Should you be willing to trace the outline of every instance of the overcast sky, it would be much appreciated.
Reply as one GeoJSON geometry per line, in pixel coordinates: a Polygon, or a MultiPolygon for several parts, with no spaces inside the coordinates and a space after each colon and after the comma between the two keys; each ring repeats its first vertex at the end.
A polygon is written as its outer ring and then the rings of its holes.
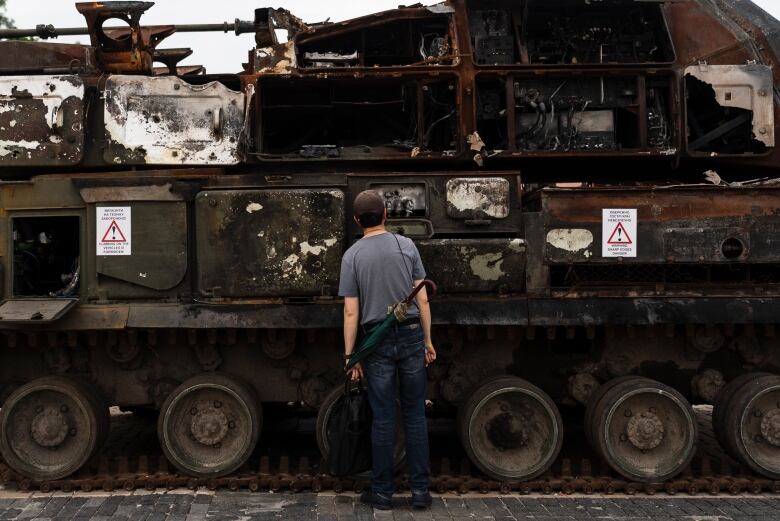
{"type": "MultiPolygon", "coordinates": [[[[232,22],[236,18],[252,21],[255,7],[269,6],[286,8],[307,22],[319,22],[329,18],[334,22],[397,7],[404,0],[278,0],[270,4],[265,4],[260,0],[221,0],[217,1],[187,0],[158,0],[142,19],[142,24],[149,25],[232,22]]],[[[160,48],[190,47],[196,52],[182,64],[204,64],[209,72],[237,72],[247,60],[248,52],[254,45],[253,35],[248,34],[237,37],[232,34],[215,33],[211,34],[188,34],[173,35],[162,44],[160,48]]],[[[58,27],[85,26],[84,18],[75,10],[74,2],[67,0],[7,0],[7,15],[16,22],[18,28],[31,28],[38,24],[52,24],[58,27]]],[[[780,18],[780,0],[756,0],[754,1],[776,17],[780,18]]],[[[88,37],[61,38],[56,41],[89,43],[88,37]]],[[[407,4],[413,4],[418,0],[408,0],[407,4]]],[[[424,2],[430,4],[437,1],[424,2]]]]}

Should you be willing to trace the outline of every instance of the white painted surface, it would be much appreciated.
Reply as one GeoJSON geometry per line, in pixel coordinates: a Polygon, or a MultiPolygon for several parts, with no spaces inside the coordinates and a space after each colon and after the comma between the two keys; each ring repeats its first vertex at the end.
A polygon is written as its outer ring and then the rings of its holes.
{"type": "MultiPolygon", "coordinates": [[[[502,219],[509,215],[509,181],[502,178],[461,178],[448,181],[446,189],[447,203],[458,212],[482,212],[487,218],[502,219]]],[[[462,217],[450,214],[451,217],[462,217]]]]}
{"type": "MultiPolygon", "coordinates": [[[[240,133],[244,123],[245,94],[230,89],[217,81],[202,85],[192,85],[176,77],[147,77],[114,75],[106,82],[105,126],[108,140],[144,158],[142,163],[168,165],[188,164],[199,165],[229,165],[239,163],[238,149],[240,133]]],[[[115,152],[107,161],[119,164],[133,162],[115,152]]]]}
{"type": "Polygon", "coordinates": [[[581,254],[587,258],[592,255],[590,248],[593,245],[594,239],[592,232],[586,229],[553,229],[548,232],[546,240],[548,244],[556,248],[573,253],[577,253],[581,254]]]}

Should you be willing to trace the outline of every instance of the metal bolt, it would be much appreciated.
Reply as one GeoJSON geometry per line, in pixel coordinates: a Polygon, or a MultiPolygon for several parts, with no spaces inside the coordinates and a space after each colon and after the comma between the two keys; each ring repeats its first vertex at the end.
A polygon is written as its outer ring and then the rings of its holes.
{"type": "Polygon", "coordinates": [[[60,411],[63,413],[67,413],[69,409],[68,408],[66,405],[62,405],[60,408],[60,411]]]}
{"type": "Polygon", "coordinates": [[[69,431],[69,434],[71,437],[75,437],[77,434],[77,430],[75,428],[71,428],[69,431]]]}
{"type": "Polygon", "coordinates": [[[175,89],[173,90],[180,90],[181,86],[178,84],[174,84],[173,88],[175,89]]]}
{"type": "Polygon", "coordinates": [[[760,133],[760,134],[764,135],[768,133],[768,129],[765,127],[761,127],[759,131],[760,133]]]}
{"type": "Polygon", "coordinates": [[[214,401],[213,406],[216,408],[220,408],[222,407],[222,403],[219,401],[214,401]]]}
{"type": "Polygon", "coordinates": [[[624,413],[624,416],[627,417],[631,417],[633,415],[631,410],[627,409],[626,409],[624,413]]]}
{"type": "Polygon", "coordinates": [[[194,416],[195,415],[198,413],[198,409],[194,407],[190,409],[190,414],[194,416]]]}
{"type": "Polygon", "coordinates": [[[228,427],[231,429],[233,429],[237,426],[236,425],[235,421],[231,421],[228,423],[228,427]]]}
{"type": "Polygon", "coordinates": [[[504,403],[500,406],[500,410],[503,412],[509,412],[510,408],[509,407],[506,403],[504,403]]]}
{"type": "Polygon", "coordinates": [[[757,410],[753,413],[756,418],[759,418],[763,416],[763,415],[762,411],[758,410],[757,410]]]}
{"type": "Polygon", "coordinates": [[[758,95],[761,97],[766,97],[767,95],[767,91],[763,89],[762,89],[758,91],[758,95]]]}
{"type": "Polygon", "coordinates": [[[620,437],[620,441],[624,442],[628,440],[628,438],[626,434],[621,434],[620,437]]]}

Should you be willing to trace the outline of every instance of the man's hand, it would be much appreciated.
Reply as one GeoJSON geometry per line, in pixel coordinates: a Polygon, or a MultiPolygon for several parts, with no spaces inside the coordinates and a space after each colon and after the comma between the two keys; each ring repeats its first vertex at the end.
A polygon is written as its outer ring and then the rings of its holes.
{"type": "Polygon", "coordinates": [[[351,380],[356,381],[360,380],[364,378],[364,374],[362,362],[359,362],[348,371],[351,380]]]}
{"type": "Polygon", "coordinates": [[[426,346],[425,357],[425,363],[426,367],[435,361],[437,357],[436,351],[433,345],[431,344],[426,346]]]}

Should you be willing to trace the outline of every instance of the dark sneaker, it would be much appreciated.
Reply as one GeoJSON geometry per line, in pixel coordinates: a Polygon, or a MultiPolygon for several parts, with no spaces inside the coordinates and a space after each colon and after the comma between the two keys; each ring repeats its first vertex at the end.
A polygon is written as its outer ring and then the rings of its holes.
{"type": "Polygon", "coordinates": [[[366,490],[361,494],[360,499],[361,503],[375,508],[381,510],[388,510],[392,509],[392,503],[391,499],[387,497],[380,494],[377,494],[370,490],[366,490]]]}
{"type": "Polygon", "coordinates": [[[412,491],[412,507],[419,509],[425,509],[431,507],[432,503],[432,496],[427,490],[422,492],[418,492],[412,491]]]}

